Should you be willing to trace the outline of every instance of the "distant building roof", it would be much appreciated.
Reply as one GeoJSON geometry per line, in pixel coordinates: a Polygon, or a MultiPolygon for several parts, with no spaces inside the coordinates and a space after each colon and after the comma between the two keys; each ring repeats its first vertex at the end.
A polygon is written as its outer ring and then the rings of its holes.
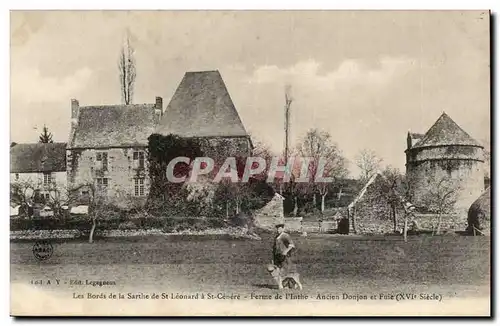
{"type": "Polygon", "coordinates": [[[443,113],[430,129],[427,132],[424,137],[419,140],[412,148],[425,147],[451,145],[465,145],[483,147],[468,134],[445,113],[443,113]]]}
{"type": "Polygon", "coordinates": [[[200,72],[187,72],[184,76],[166,109],[165,113],[155,132],[163,135],[174,134],[184,137],[226,137],[247,136],[247,133],[232,101],[222,78],[218,71],[204,71],[200,72]]]}
{"type": "Polygon", "coordinates": [[[79,108],[79,112],[78,121],[68,147],[75,148],[124,147],[133,146],[146,146],[148,143],[148,138],[154,131],[157,121],[155,114],[155,104],[134,104],[132,105],[114,105],[92,106],[84,106],[79,108]]]}
{"type": "Polygon", "coordinates": [[[11,173],[25,173],[48,172],[61,172],[66,171],[66,143],[31,143],[27,144],[16,144],[10,148],[10,163],[11,173]]]}

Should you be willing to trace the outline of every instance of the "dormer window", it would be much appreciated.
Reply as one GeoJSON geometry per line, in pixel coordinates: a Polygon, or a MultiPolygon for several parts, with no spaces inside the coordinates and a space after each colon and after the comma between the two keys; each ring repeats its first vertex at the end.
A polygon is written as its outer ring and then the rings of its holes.
{"type": "Polygon", "coordinates": [[[105,195],[107,194],[108,186],[108,178],[97,178],[97,192],[101,195],[105,195]]]}

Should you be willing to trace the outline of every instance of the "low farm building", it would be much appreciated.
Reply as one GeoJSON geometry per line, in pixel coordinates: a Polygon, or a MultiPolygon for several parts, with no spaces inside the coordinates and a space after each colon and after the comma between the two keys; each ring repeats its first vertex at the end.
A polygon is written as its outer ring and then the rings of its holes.
{"type": "Polygon", "coordinates": [[[156,97],[155,103],[123,105],[103,105],[81,106],[77,100],[71,100],[71,132],[66,153],[68,187],[83,197],[90,196],[92,192],[106,201],[120,206],[145,202],[151,186],[147,151],[150,135],[174,136],[198,139],[204,155],[224,160],[229,156],[248,156],[252,149],[252,143],[243,125],[220,74],[218,71],[187,72],[164,111],[162,97],[156,97]]]}
{"type": "Polygon", "coordinates": [[[24,191],[32,193],[37,192],[47,201],[54,200],[63,200],[67,194],[66,189],[67,184],[66,171],[66,143],[24,143],[13,145],[10,149],[10,183],[22,187],[24,191]]]}

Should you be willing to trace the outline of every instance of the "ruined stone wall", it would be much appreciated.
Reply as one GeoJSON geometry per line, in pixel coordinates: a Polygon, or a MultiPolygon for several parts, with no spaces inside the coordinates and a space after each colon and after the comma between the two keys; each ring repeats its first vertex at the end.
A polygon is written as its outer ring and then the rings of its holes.
{"type": "Polygon", "coordinates": [[[414,149],[409,156],[410,161],[407,164],[407,176],[411,184],[411,200],[414,205],[419,206],[423,206],[423,199],[430,189],[436,189],[438,182],[444,178],[450,178],[456,185],[459,190],[459,198],[456,204],[456,209],[460,212],[468,209],[475,199],[479,197],[484,190],[484,169],[482,159],[482,149],[478,147],[455,146],[430,148],[414,149]]]}
{"type": "MultiPolygon", "coordinates": [[[[91,183],[97,186],[97,178],[106,178],[108,182],[107,190],[103,198],[106,202],[125,207],[145,202],[148,194],[150,185],[146,149],[146,147],[138,147],[136,148],[122,148],[92,149],[71,149],[67,150],[67,173],[68,185],[70,189],[83,185],[91,183]],[[135,178],[144,178],[144,196],[135,196],[135,178]],[[97,161],[97,152],[107,153],[108,161],[107,171],[103,170],[102,166],[102,162],[97,161]],[[144,151],[144,168],[139,167],[138,160],[134,160],[134,151],[144,151]]],[[[86,190],[82,188],[81,192],[86,190]]]]}
{"type": "Polygon", "coordinates": [[[302,223],[303,218],[301,217],[289,217],[291,218],[286,218],[284,219],[285,223],[285,230],[288,232],[302,232],[303,228],[302,225],[303,221],[302,223]]]}

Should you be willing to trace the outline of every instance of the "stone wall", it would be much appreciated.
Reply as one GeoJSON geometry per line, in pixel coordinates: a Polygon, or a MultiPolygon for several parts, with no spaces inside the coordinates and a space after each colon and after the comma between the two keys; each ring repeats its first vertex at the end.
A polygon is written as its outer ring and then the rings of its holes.
{"type": "Polygon", "coordinates": [[[309,233],[332,233],[336,231],[338,226],[338,222],[336,221],[303,221],[302,224],[302,231],[309,233]]]}
{"type": "Polygon", "coordinates": [[[455,206],[458,211],[467,211],[470,206],[474,201],[484,190],[484,174],[482,162],[474,161],[427,161],[423,162],[415,162],[408,172],[408,177],[411,183],[411,202],[418,207],[426,205],[424,199],[426,195],[432,188],[436,192],[439,180],[450,179],[456,185],[458,193],[458,199],[455,206]]]}
{"type": "MultiPolygon", "coordinates": [[[[97,149],[73,149],[67,150],[67,175],[69,188],[73,189],[82,185],[93,184],[97,187],[97,178],[106,178],[108,183],[107,189],[103,194],[101,198],[106,202],[125,207],[138,204],[145,202],[148,195],[150,186],[146,150],[145,146],[135,148],[110,148],[95,150],[97,149]],[[135,196],[135,178],[144,178],[144,195],[135,196]],[[144,168],[140,168],[138,164],[138,160],[134,160],[134,151],[144,151],[144,168]],[[97,161],[97,152],[103,153],[107,153],[108,162],[107,170],[102,169],[102,161],[97,161]]],[[[83,188],[79,190],[81,196],[87,190],[83,188]]]]}
{"type": "MultiPolygon", "coordinates": [[[[467,227],[467,216],[463,214],[458,215],[443,215],[441,219],[441,231],[465,231],[467,227]]],[[[437,228],[438,220],[438,214],[415,214],[414,220],[417,222],[418,226],[421,230],[434,230],[437,228]]]]}
{"type": "Polygon", "coordinates": [[[466,146],[441,146],[443,147],[423,148],[418,148],[410,149],[407,156],[407,176],[411,183],[411,196],[410,201],[418,207],[424,205],[423,199],[428,192],[433,187],[437,187],[437,183],[444,178],[448,178],[454,181],[456,185],[460,188],[458,201],[455,206],[459,212],[467,211],[470,206],[473,202],[484,190],[484,174],[483,151],[480,147],[466,146]]]}
{"type": "Polygon", "coordinates": [[[274,230],[276,224],[285,223],[283,208],[283,202],[284,198],[280,195],[276,193],[272,199],[262,208],[254,212],[255,220],[255,225],[260,228],[270,230],[274,230]]]}
{"type": "MultiPolygon", "coordinates": [[[[394,232],[393,225],[393,221],[369,219],[358,220],[357,230],[358,230],[357,234],[386,234],[394,232]]],[[[443,215],[441,221],[441,226],[440,228],[441,232],[446,232],[465,231],[467,225],[466,216],[462,214],[463,215],[443,215]]],[[[438,214],[415,214],[414,220],[417,224],[420,231],[431,231],[437,229],[438,219],[438,214]]],[[[404,224],[405,214],[397,214],[397,231],[402,232],[404,228],[404,224]]],[[[408,228],[411,228],[411,219],[409,216],[408,223],[408,228]]]]}
{"type": "MultiPolygon", "coordinates": [[[[394,232],[394,226],[393,221],[372,219],[364,219],[366,220],[361,220],[357,223],[356,230],[356,234],[390,234],[394,232]]],[[[397,225],[397,232],[404,228],[404,216],[398,216],[397,225]]]]}
{"type": "Polygon", "coordinates": [[[293,217],[289,218],[285,218],[284,221],[285,226],[285,230],[289,232],[302,232],[302,217],[293,217]]]}

